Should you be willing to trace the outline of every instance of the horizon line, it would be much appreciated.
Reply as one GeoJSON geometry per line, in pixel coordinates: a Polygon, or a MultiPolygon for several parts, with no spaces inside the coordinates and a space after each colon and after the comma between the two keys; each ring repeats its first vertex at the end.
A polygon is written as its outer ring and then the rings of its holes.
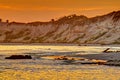
{"type": "Polygon", "coordinates": [[[85,16],[87,18],[94,18],[99,16],[103,16],[114,12],[119,12],[120,10],[114,10],[109,12],[108,12],[104,14],[94,16],[90,17],[89,17],[85,15],[84,15],[80,14],[82,15],[75,14],[71,14],[66,16],[66,15],[59,17],[55,19],[56,18],[51,18],[50,20],[44,21],[37,20],[35,21],[29,21],[31,22],[27,21],[29,22],[16,21],[11,21],[8,19],[4,20],[1,18],[0,17],[0,22],[5,22],[10,23],[14,22],[19,23],[26,23],[39,22],[43,22],[43,23],[47,22],[51,22],[52,20],[56,21],[64,17],[73,16],[71,15],[81,16],[85,16]]]}

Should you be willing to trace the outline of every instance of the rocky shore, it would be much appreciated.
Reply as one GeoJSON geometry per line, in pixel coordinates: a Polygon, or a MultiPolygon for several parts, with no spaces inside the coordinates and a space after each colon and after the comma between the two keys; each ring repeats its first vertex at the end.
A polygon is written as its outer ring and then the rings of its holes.
{"type": "Polygon", "coordinates": [[[62,60],[67,64],[73,64],[71,63],[78,64],[90,64],[88,65],[94,64],[101,65],[116,66],[120,66],[120,53],[108,53],[110,54],[106,53],[102,53],[100,54],[86,54],[82,55],[84,54],[81,55],[81,54],[73,56],[45,56],[41,58],[45,59],[49,59],[58,60],[62,60]]]}

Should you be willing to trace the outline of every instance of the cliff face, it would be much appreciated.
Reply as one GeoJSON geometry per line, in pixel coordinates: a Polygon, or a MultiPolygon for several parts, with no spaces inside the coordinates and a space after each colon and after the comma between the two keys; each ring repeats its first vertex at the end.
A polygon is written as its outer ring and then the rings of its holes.
{"type": "Polygon", "coordinates": [[[114,12],[101,16],[94,17],[92,18],[88,18],[84,16],[75,16],[77,15],[66,16],[55,21],[47,22],[41,22],[23,23],[12,22],[10,23],[0,22],[0,42],[9,42],[34,43],[55,43],[80,43],[105,44],[110,44],[115,43],[119,44],[120,42],[120,11],[116,11],[118,12],[114,12]]]}

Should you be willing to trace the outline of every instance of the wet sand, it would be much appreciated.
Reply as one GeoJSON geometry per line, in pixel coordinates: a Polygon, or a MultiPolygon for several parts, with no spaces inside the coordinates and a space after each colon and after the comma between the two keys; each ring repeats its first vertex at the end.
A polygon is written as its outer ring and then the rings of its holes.
{"type": "Polygon", "coordinates": [[[73,70],[75,71],[69,70],[60,70],[62,71],[47,70],[48,71],[43,70],[35,72],[30,71],[26,71],[16,70],[18,71],[13,70],[9,70],[2,73],[2,75],[0,72],[0,80],[120,80],[120,75],[119,77],[120,71],[116,71],[111,69],[111,70],[106,71],[102,70],[86,70],[88,71],[84,70],[73,70]]]}
{"type": "Polygon", "coordinates": [[[89,59],[94,59],[107,60],[120,60],[120,53],[102,53],[98,54],[81,54],[83,55],[79,54],[72,57],[83,57],[89,59]]]}

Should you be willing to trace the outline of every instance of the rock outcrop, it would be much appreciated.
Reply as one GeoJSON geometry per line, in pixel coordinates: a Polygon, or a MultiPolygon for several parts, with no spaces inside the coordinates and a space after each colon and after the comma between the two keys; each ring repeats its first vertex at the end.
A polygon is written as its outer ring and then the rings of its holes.
{"type": "Polygon", "coordinates": [[[12,55],[9,57],[5,57],[5,59],[31,59],[33,58],[29,55],[12,55]]]}

